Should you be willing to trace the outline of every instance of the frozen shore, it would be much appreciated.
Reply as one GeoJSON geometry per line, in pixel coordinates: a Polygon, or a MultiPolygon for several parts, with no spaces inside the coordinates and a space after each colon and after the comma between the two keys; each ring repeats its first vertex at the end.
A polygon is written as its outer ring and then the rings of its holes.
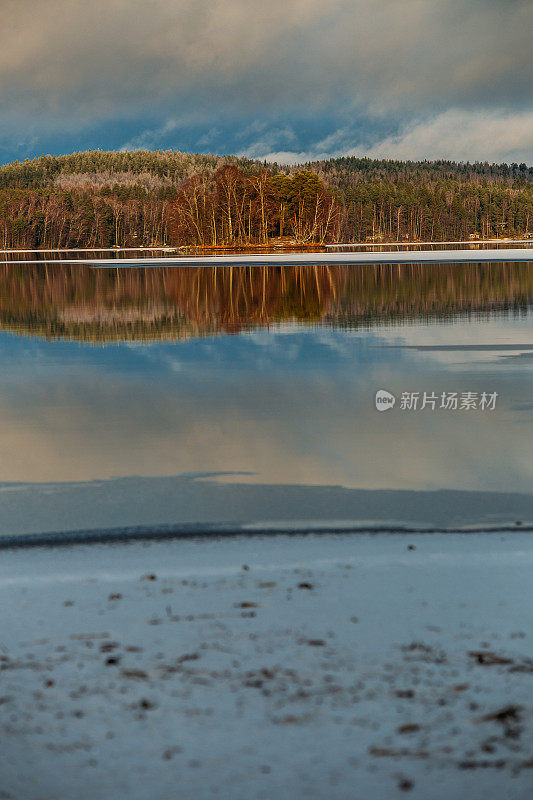
{"type": "Polygon", "coordinates": [[[4,621],[0,638],[0,797],[14,800],[82,800],[196,798],[287,798],[383,798],[527,800],[533,783],[532,620],[533,537],[530,533],[458,533],[255,537],[2,551],[0,589],[4,621]]]}
{"type": "Polygon", "coordinates": [[[486,248],[488,249],[416,250],[368,252],[333,252],[329,248],[327,252],[245,253],[226,255],[170,255],[161,257],[105,258],[98,257],[54,260],[32,259],[2,260],[1,264],[74,264],[96,268],[154,267],[165,266],[195,267],[208,268],[216,267],[271,266],[311,266],[328,265],[335,266],[424,263],[431,264],[454,263],[524,262],[533,261],[533,248],[486,248]]]}

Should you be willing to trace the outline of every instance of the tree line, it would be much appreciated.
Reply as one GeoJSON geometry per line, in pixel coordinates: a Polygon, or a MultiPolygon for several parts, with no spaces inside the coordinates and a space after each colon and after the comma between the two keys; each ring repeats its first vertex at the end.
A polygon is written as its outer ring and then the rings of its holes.
{"type": "Polygon", "coordinates": [[[46,156],[0,167],[0,248],[37,248],[141,246],[243,247],[276,243],[311,246],[337,241],[414,241],[517,236],[531,233],[533,226],[533,168],[521,165],[457,164],[450,162],[406,162],[351,158],[333,159],[292,168],[236,158],[162,151],[110,152],[92,151],[64,156],[46,156]]]}

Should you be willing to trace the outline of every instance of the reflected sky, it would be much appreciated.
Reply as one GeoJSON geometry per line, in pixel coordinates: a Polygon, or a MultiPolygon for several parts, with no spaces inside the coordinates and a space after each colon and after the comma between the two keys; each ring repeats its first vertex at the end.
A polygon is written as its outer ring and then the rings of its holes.
{"type": "MultiPolygon", "coordinates": [[[[246,328],[234,335],[194,336],[180,340],[146,341],[127,340],[100,347],[71,339],[51,339],[3,330],[0,335],[0,482],[46,483],[79,482],[128,477],[178,476],[184,473],[239,473],[218,478],[227,484],[334,486],[366,490],[403,490],[423,492],[454,488],[464,491],[530,493],[533,482],[531,443],[533,427],[533,345],[531,309],[524,305],[519,309],[492,309],[440,319],[395,318],[393,322],[356,327],[327,320],[308,322],[291,319],[246,328]],[[398,397],[404,392],[498,392],[495,411],[401,410],[399,401],[391,411],[377,413],[374,401],[376,390],[384,388],[398,397]]],[[[207,518],[207,512],[198,507],[196,519],[207,518]]],[[[155,506],[152,514],[153,522],[162,521],[155,506]]],[[[282,506],[275,517],[284,518],[282,506]]]]}
{"type": "Polygon", "coordinates": [[[0,342],[0,367],[3,377],[0,393],[0,481],[86,480],[128,475],[169,475],[183,472],[231,470],[253,472],[250,481],[333,484],[369,488],[466,488],[529,491],[532,484],[533,462],[522,425],[533,417],[530,409],[533,361],[523,357],[533,350],[497,350],[497,344],[527,343],[532,317],[503,315],[493,319],[388,328],[363,332],[291,327],[181,342],[92,348],[69,342],[44,342],[4,334],[0,342]],[[399,396],[403,391],[498,391],[496,411],[450,412],[426,410],[375,412],[374,393],[382,387],[399,396]],[[403,349],[402,344],[433,345],[451,341],[495,345],[495,350],[403,349]]]}

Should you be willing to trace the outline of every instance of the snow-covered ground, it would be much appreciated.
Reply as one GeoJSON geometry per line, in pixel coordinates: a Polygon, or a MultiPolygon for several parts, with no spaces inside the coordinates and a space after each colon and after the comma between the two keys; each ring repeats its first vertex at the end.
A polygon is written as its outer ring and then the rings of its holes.
{"type": "Polygon", "coordinates": [[[148,800],[223,798],[230,800],[314,798],[376,800],[408,796],[422,800],[529,800],[533,792],[532,620],[533,539],[530,532],[458,534],[282,535],[1,551],[0,592],[3,621],[0,637],[0,798],[15,800],[148,800]]]}

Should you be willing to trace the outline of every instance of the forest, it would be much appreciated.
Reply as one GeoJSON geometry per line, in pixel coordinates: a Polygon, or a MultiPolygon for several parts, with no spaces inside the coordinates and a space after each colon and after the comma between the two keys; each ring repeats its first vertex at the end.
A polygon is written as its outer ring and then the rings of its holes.
{"type": "Polygon", "coordinates": [[[318,246],[333,242],[433,241],[522,236],[533,232],[533,169],[525,164],[462,164],[446,161],[407,162],[348,157],[290,167],[240,158],[162,151],[105,152],[96,150],[64,156],[45,156],[0,167],[0,245],[1,249],[96,248],[159,246],[210,248],[262,246],[318,246]]]}

